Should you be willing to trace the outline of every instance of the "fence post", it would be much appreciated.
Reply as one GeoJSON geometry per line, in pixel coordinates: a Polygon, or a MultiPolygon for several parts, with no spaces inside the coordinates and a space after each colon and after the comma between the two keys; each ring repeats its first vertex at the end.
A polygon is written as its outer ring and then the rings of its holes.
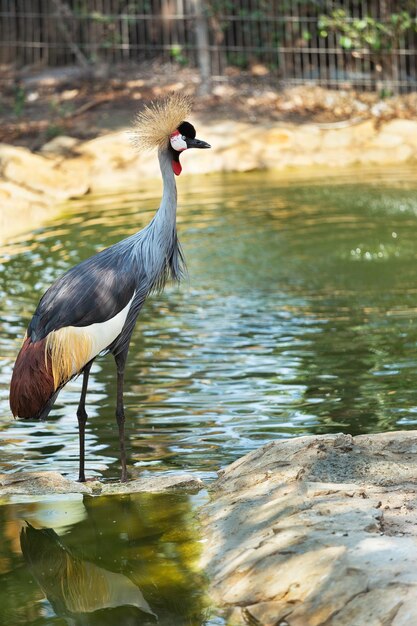
{"type": "Polygon", "coordinates": [[[204,4],[203,0],[192,0],[192,4],[194,9],[195,21],[195,34],[196,40],[197,56],[201,82],[199,91],[201,95],[206,95],[210,91],[211,69],[209,45],[209,37],[207,19],[204,10],[204,4]]]}

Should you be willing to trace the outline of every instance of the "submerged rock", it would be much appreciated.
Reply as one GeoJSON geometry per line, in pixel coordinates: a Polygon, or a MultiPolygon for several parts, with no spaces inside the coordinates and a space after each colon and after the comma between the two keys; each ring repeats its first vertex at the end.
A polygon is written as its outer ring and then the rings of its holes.
{"type": "Polygon", "coordinates": [[[101,493],[107,495],[111,494],[146,493],[158,493],[172,491],[197,491],[205,487],[201,480],[190,474],[182,473],[183,474],[160,475],[156,474],[131,480],[126,483],[119,483],[101,484],[102,489],[101,493]]]}
{"type": "Polygon", "coordinates": [[[0,474],[0,496],[15,495],[39,495],[62,494],[72,494],[77,493],[95,495],[104,495],[138,493],[160,493],[177,490],[188,491],[197,491],[204,487],[203,483],[193,475],[184,473],[163,475],[156,474],[132,480],[125,483],[102,483],[97,480],[80,483],[66,478],[57,472],[48,472],[26,472],[11,474],[0,474]]]}
{"type": "Polygon", "coordinates": [[[329,435],[305,437],[270,443],[238,460],[226,469],[215,484],[212,501],[202,509],[201,518],[206,538],[203,548],[202,565],[211,578],[211,594],[215,602],[230,609],[232,623],[251,623],[261,626],[363,626],[404,626],[417,623],[417,481],[417,431],[379,434],[368,436],[329,435]]]}
{"type": "Polygon", "coordinates": [[[20,494],[18,495],[41,495],[70,493],[90,493],[86,484],[77,483],[66,478],[57,472],[42,472],[26,472],[10,474],[0,474],[0,496],[20,494]]]}

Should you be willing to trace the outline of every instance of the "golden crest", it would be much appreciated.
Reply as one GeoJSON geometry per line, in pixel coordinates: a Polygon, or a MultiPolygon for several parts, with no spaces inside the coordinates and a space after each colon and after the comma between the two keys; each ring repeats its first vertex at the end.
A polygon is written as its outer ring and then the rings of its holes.
{"type": "Polygon", "coordinates": [[[177,128],[190,114],[192,107],[192,102],[191,97],[180,93],[175,93],[163,99],[155,101],[138,113],[132,133],[135,146],[141,150],[159,147],[164,147],[167,143],[170,136],[177,128]]]}

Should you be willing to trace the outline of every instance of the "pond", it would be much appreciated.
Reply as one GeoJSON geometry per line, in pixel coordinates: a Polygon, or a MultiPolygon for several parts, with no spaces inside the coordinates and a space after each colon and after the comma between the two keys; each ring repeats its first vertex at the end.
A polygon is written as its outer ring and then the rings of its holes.
{"type": "MultiPolygon", "coordinates": [[[[341,431],[355,434],[417,427],[417,183],[413,167],[387,169],[355,170],[309,177],[256,173],[180,178],[178,228],[188,263],[189,278],[180,288],[172,287],[148,301],[139,319],[130,350],[125,383],[129,475],[189,470],[205,480],[214,478],[216,470],[271,439],[341,431]]],[[[8,388],[13,362],[32,312],[47,285],[69,267],[147,224],[159,202],[160,188],[156,185],[134,193],[89,197],[74,201],[47,225],[2,247],[0,282],[0,402],[2,438],[1,472],[56,470],[76,479],[78,454],[76,411],[82,380],[72,381],[60,395],[49,420],[44,423],[11,421],[8,405],[8,388]]],[[[86,444],[86,474],[113,481],[119,477],[118,444],[115,420],[115,367],[110,355],[95,361],[90,382],[86,444]]],[[[4,556],[4,574],[22,585],[22,557],[4,556]]],[[[65,529],[62,549],[71,549],[71,530],[65,529]]],[[[4,516],[15,519],[11,504],[4,507],[4,516]]],[[[142,582],[142,594],[155,613],[142,582]]],[[[83,503],[85,510],[99,505],[83,503]]],[[[118,548],[119,569],[123,550],[118,548]]]]}
{"type": "Polygon", "coordinates": [[[36,501],[25,498],[0,506],[0,625],[68,626],[125,626],[158,624],[162,626],[219,625],[224,623],[221,618],[212,617],[204,592],[206,582],[197,568],[200,544],[194,520],[194,506],[202,498],[185,495],[155,495],[138,494],[127,496],[92,497],[79,495],[50,498],[39,496],[36,501]]]}

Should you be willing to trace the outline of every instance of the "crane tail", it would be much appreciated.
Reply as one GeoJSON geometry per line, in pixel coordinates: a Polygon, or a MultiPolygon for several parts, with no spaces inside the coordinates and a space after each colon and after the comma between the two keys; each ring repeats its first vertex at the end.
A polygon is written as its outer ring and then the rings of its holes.
{"type": "Polygon", "coordinates": [[[55,386],[51,360],[46,351],[46,338],[33,343],[28,336],[24,341],[16,360],[12,376],[10,390],[10,407],[14,416],[25,419],[44,419],[49,412],[57,395],[55,386]]]}
{"type": "Polygon", "coordinates": [[[34,342],[28,336],[24,341],[15,363],[10,388],[10,406],[14,416],[25,419],[45,419],[50,411],[61,388],[71,379],[80,372],[93,356],[92,339],[87,330],[70,327],[65,327],[48,334],[45,338],[34,342]]]}

